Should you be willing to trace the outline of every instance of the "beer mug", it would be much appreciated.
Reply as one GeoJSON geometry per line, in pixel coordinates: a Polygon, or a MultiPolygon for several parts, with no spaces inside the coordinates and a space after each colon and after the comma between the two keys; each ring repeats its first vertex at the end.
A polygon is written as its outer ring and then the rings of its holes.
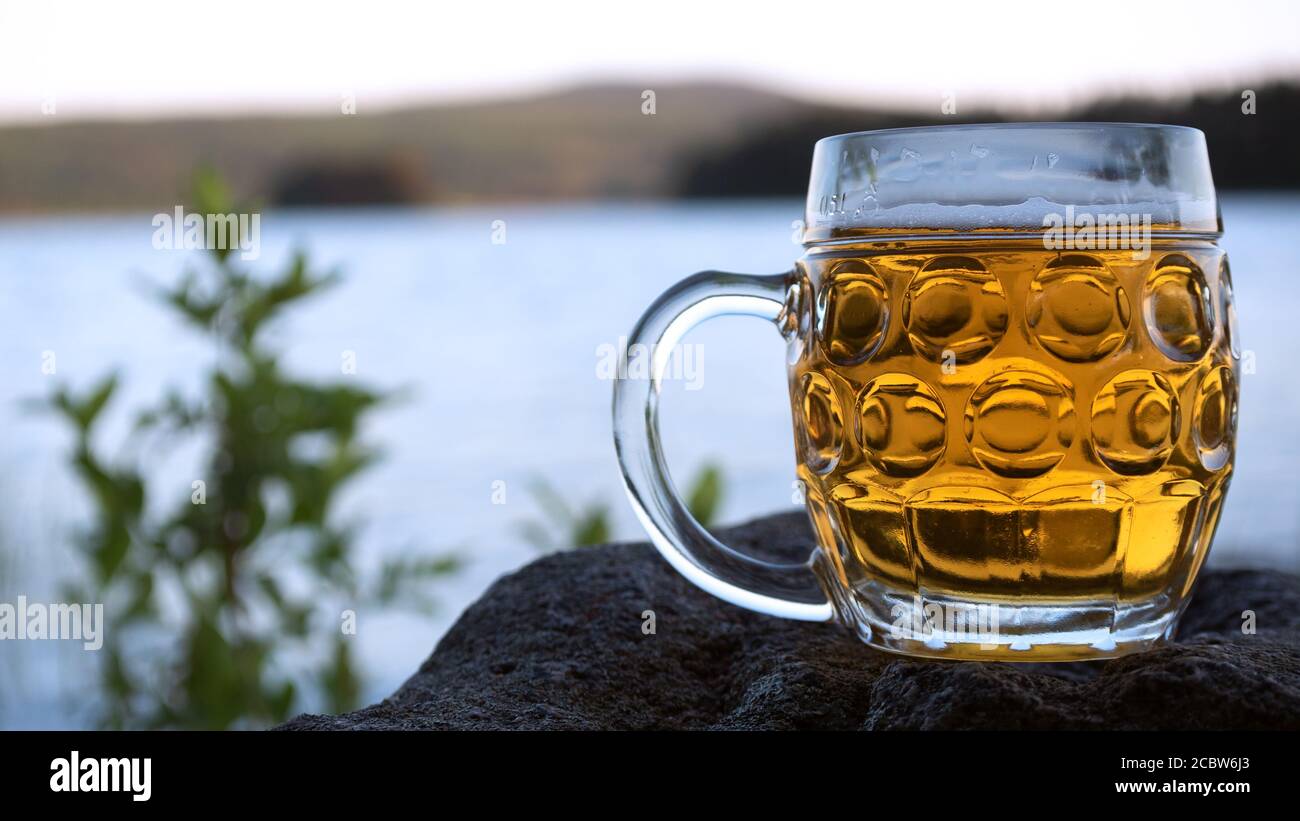
{"type": "Polygon", "coordinates": [[[1195,129],[1159,125],[1067,123],[951,126],[862,132],[825,138],[815,145],[803,237],[804,253],[790,272],[767,277],[706,271],[682,281],[652,304],[629,338],[627,373],[642,365],[649,378],[616,381],[613,409],[615,445],[631,504],[658,550],[686,579],[730,603],[780,617],[841,623],[874,648],[916,656],[1022,661],[1108,658],[1148,649],[1171,636],[1209,549],[1233,469],[1240,351],[1228,262],[1216,242],[1222,231],[1204,136],[1195,129]],[[721,314],[755,316],[771,322],[786,340],[797,472],[817,544],[806,564],[773,564],[728,548],[692,518],[670,480],[657,426],[659,388],[673,348],[690,328],[721,314]]]}

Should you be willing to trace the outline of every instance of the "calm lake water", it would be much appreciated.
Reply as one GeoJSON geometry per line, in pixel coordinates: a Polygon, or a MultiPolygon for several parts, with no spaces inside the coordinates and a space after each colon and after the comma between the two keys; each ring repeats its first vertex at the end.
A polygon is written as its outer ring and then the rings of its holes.
{"type": "MultiPolygon", "coordinates": [[[[533,477],[544,477],[576,504],[606,501],[622,538],[640,538],[624,499],[610,443],[610,382],[597,378],[602,346],[615,345],[659,292],[691,272],[711,268],[763,273],[785,270],[800,251],[791,238],[799,202],[748,204],[591,205],[263,214],[261,266],[277,266],[298,245],[346,274],[345,284],[309,302],[278,327],[277,336],[286,366],[302,374],[338,379],[343,351],[355,352],[359,378],[377,387],[408,388],[410,400],[378,413],[366,434],[388,457],[351,487],[339,514],[361,519],[360,556],[457,550],[471,562],[464,572],[436,585],[441,610],[433,617],[363,614],[356,650],[369,677],[366,700],[382,698],[413,672],[454,618],[498,576],[537,556],[519,530],[540,514],[526,487],[533,477]],[[491,242],[495,220],[505,220],[505,244],[491,242]],[[493,504],[493,483],[505,481],[506,504],[493,504]]],[[[50,599],[80,564],[71,544],[88,504],[65,464],[70,435],[59,423],[23,411],[20,399],[46,395],[59,380],[82,389],[109,369],[120,368],[127,384],[101,434],[104,444],[119,441],[132,413],[170,384],[194,391],[214,352],[204,339],[191,335],[145,294],[144,283],[177,277],[186,254],[152,249],[152,214],[0,222],[0,423],[0,601],[50,599]],[[57,353],[57,377],[41,374],[44,351],[57,353]]],[[[1255,353],[1257,372],[1243,379],[1237,473],[1210,563],[1300,568],[1300,381],[1294,377],[1296,326],[1300,309],[1300,196],[1224,196],[1223,209],[1245,347],[1255,353]]],[[[727,317],[692,334],[704,355],[698,391],[677,381],[666,388],[664,431],[675,474],[685,478],[710,459],[724,466],[727,492],[722,518],[728,522],[792,507],[793,459],[781,340],[754,320],[727,317]]],[[[0,644],[0,727],[82,726],[94,688],[93,657],[72,643],[6,642],[0,644]]],[[[164,455],[155,471],[188,487],[200,451],[193,447],[164,455]]]]}

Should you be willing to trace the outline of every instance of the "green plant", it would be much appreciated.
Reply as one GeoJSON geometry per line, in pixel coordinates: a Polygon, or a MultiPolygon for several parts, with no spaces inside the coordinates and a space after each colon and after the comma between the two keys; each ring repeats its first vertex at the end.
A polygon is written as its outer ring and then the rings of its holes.
{"type": "MultiPolygon", "coordinates": [[[[521,526],[521,534],[533,547],[545,552],[604,544],[612,540],[611,516],[609,506],[602,501],[589,502],[579,510],[574,510],[550,483],[539,477],[530,482],[530,490],[543,513],[544,519],[526,521],[521,526]]],[[[723,497],[723,476],[720,467],[708,462],[699,471],[690,484],[686,497],[687,507],[695,518],[706,527],[713,525],[723,497]]]]}
{"type": "MultiPolygon", "coordinates": [[[[140,415],[118,458],[109,460],[96,449],[95,432],[119,385],[113,374],[79,396],[62,387],[45,402],[71,424],[76,436],[71,464],[94,499],[93,520],[78,542],[89,562],[96,601],[105,602],[107,627],[102,669],[106,726],[205,728],[266,725],[289,718],[310,686],[328,709],[337,713],[356,706],[361,684],[346,626],[360,607],[398,604],[428,608],[427,580],[455,570],[459,559],[450,555],[386,561],[377,574],[358,574],[351,559],[357,523],[339,524],[331,513],[340,489],[379,458],[357,435],[363,419],[390,397],[356,384],[353,377],[331,382],[308,382],[284,373],[264,339],[269,324],[302,301],[338,281],[337,274],[316,274],[301,251],[277,276],[259,277],[241,267],[228,249],[214,249],[160,297],[189,327],[213,339],[220,353],[200,397],[189,398],[174,390],[140,415]],[[206,467],[182,487],[149,480],[141,465],[182,437],[198,437],[207,446],[206,467]],[[151,643],[162,643],[161,652],[136,651],[151,643]]],[[[235,213],[224,187],[213,174],[196,177],[194,213],[235,213]]],[[[90,601],[86,591],[71,590],[71,601],[90,601]]]]}

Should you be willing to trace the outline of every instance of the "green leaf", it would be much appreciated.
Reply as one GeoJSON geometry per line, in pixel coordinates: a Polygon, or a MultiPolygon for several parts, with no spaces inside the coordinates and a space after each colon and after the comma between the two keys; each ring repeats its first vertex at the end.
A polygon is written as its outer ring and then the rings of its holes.
{"type": "Polygon", "coordinates": [[[323,671],[320,680],[327,697],[330,711],[335,714],[347,712],[356,708],[360,691],[360,684],[352,662],[350,645],[346,636],[335,635],[333,660],[332,665],[323,671]]]}
{"type": "Polygon", "coordinates": [[[101,584],[105,584],[112,579],[125,560],[131,542],[129,532],[120,519],[114,517],[104,534],[92,544],[93,557],[101,584]]]}
{"type": "Polygon", "coordinates": [[[146,572],[135,575],[131,599],[118,623],[131,621],[146,620],[154,616],[153,595],[154,581],[152,573],[146,572]]]}
{"type": "Polygon", "coordinates": [[[567,526],[574,520],[574,515],[566,502],[559,492],[547,481],[539,476],[529,482],[529,489],[542,510],[554,523],[567,526]]]}
{"type": "Polygon", "coordinates": [[[574,524],[572,539],[573,546],[578,547],[601,545],[610,541],[609,509],[602,505],[597,505],[585,511],[583,515],[574,524]]]}
{"type": "Polygon", "coordinates": [[[208,214],[229,213],[234,210],[233,199],[225,182],[212,168],[204,166],[195,170],[191,183],[192,206],[195,211],[204,215],[208,214]]]}
{"type": "Polygon", "coordinates": [[[386,559],[381,565],[379,582],[373,596],[381,604],[393,604],[405,600],[423,609],[428,600],[421,596],[429,581],[438,577],[456,572],[464,566],[464,560],[457,554],[446,554],[438,556],[430,556],[411,558],[402,557],[386,559]]]}
{"type": "Polygon", "coordinates": [[[118,385],[118,376],[114,373],[103,378],[81,398],[64,389],[57,390],[45,403],[29,403],[29,407],[33,409],[49,408],[59,412],[75,426],[81,436],[86,437],[95,422],[112,397],[118,385]]]}
{"type": "Polygon", "coordinates": [[[98,418],[116,390],[118,383],[117,374],[111,374],[103,379],[91,392],[77,410],[77,418],[83,428],[89,429],[98,418]]]}
{"type": "Polygon", "coordinates": [[[257,582],[259,587],[263,593],[278,610],[285,606],[285,598],[281,592],[277,581],[272,577],[266,574],[258,575],[257,582]]]}
{"type": "Polygon", "coordinates": [[[706,528],[714,523],[723,495],[723,480],[721,471],[715,464],[706,464],[696,476],[687,495],[687,506],[692,515],[706,528]]]}
{"type": "Polygon", "coordinates": [[[559,549],[546,526],[539,522],[529,521],[521,524],[519,529],[522,538],[536,549],[542,552],[553,552],[559,549]]]}

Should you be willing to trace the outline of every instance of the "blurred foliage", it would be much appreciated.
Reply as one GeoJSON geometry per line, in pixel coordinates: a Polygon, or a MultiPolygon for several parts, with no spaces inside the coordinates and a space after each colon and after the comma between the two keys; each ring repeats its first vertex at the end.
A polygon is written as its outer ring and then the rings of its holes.
{"type": "MultiPolygon", "coordinates": [[[[539,550],[546,552],[605,544],[613,540],[610,506],[602,501],[590,502],[577,511],[571,508],[554,486],[542,478],[536,478],[530,484],[530,490],[545,518],[525,522],[520,529],[525,540],[539,550]]],[[[706,528],[713,525],[723,497],[723,474],[717,465],[706,462],[691,482],[686,497],[687,506],[693,516],[706,528]]]]}
{"type": "MultiPolygon", "coordinates": [[[[283,721],[302,707],[301,683],[315,688],[326,708],[338,713],[356,707],[361,685],[344,612],[388,604],[430,608],[427,581],[458,569],[456,556],[392,560],[364,578],[353,565],[355,525],[338,525],[331,514],[340,489],[379,458],[357,435],[364,419],[390,397],[357,385],[352,377],[329,383],[302,381],[282,371],[263,339],[269,324],[304,299],[337,282],[337,274],[317,274],[301,251],[278,275],[254,278],[228,249],[214,249],[159,298],[191,328],[213,339],[220,353],[197,400],[172,390],[139,416],[119,458],[110,462],[95,446],[96,429],[120,384],[113,374],[79,395],[62,387],[42,404],[60,414],[76,432],[71,464],[94,500],[93,522],[78,542],[92,569],[93,591],[69,590],[69,600],[105,602],[106,620],[102,670],[106,727],[227,728],[261,726],[283,721]],[[206,468],[192,485],[156,487],[136,466],[192,436],[206,447],[206,468]]],[[[218,177],[202,172],[195,177],[193,213],[237,213],[218,177]]]]}
{"type": "Polygon", "coordinates": [[[707,528],[714,524],[723,496],[723,479],[721,470],[717,465],[709,463],[703,466],[692,481],[686,497],[687,507],[696,520],[707,528]]]}

